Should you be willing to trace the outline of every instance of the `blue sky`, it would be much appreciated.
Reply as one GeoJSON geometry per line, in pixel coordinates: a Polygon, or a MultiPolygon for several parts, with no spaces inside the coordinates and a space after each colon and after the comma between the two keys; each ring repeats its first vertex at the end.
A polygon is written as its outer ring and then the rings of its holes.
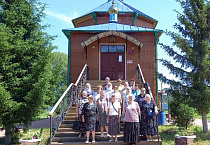
{"type": "MultiPolygon", "coordinates": [[[[93,9],[108,1],[106,0],[52,0],[39,0],[42,2],[48,4],[45,11],[46,17],[43,22],[43,24],[50,23],[52,27],[47,29],[47,32],[51,35],[56,35],[59,37],[52,43],[59,48],[56,51],[62,52],[67,54],[68,47],[68,43],[67,39],[63,33],[62,34],[62,29],[70,28],[74,27],[71,21],[73,19],[80,16],[93,9]]],[[[158,20],[158,25],[157,23],[156,29],[166,30],[170,31],[174,31],[173,26],[177,21],[178,23],[177,16],[175,10],[182,12],[179,4],[174,0],[124,0],[124,2],[133,7],[155,19],[158,20]]],[[[164,34],[163,33],[159,40],[162,43],[172,46],[172,41],[169,37],[164,34]]],[[[168,77],[174,79],[173,75],[169,75],[169,71],[165,68],[159,63],[158,68],[159,72],[162,73],[168,77]]],[[[168,58],[166,54],[158,45],[158,59],[165,58],[172,61],[172,58],[168,58]]],[[[169,86],[163,85],[163,88],[169,86]]],[[[159,84],[159,90],[160,88],[160,82],[159,84]]]]}

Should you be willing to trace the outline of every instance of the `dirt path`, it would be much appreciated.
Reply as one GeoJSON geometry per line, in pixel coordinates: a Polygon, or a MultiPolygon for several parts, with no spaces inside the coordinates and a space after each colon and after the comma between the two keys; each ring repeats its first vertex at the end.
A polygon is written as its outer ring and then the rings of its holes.
{"type": "MultiPolygon", "coordinates": [[[[202,126],[202,120],[200,119],[194,119],[194,125],[198,126],[202,126]]],[[[210,121],[207,121],[208,127],[209,131],[210,129],[210,121]]]]}

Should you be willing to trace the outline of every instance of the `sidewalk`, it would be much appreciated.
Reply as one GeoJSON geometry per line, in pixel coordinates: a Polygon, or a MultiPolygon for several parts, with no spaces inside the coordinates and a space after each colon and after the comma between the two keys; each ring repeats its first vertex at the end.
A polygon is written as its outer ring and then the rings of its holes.
{"type": "MultiPolygon", "coordinates": [[[[40,120],[32,122],[31,126],[28,128],[31,129],[46,128],[48,128],[50,127],[50,119],[44,119],[40,120]]],[[[0,129],[0,138],[5,136],[5,130],[3,130],[1,131],[0,129]]]]}
{"type": "MultiPolygon", "coordinates": [[[[194,125],[199,126],[203,127],[202,126],[202,120],[200,119],[194,119],[194,123],[193,121],[194,125]]],[[[208,127],[209,130],[210,128],[210,121],[207,121],[208,127]]]]}

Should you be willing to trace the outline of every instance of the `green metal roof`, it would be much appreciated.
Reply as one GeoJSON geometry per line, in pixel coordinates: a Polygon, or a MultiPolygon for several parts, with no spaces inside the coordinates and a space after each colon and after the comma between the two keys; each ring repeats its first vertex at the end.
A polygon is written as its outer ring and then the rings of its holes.
{"type": "MultiPolygon", "coordinates": [[[[140,15],[155,21],[158,21],[153,18],[145,14],[138,10],[123,2],[123,0],[113,0],[115,1],[115,5],[118,9],[118,13],[136,13],[140,15]]],[[[111,0],[107,2],[94,9],[79,17],[72,20],[73,21],[87,15],[95,12],[102,13],[108,13],[108,10],[111,5],[112,7],[112,0],[111,0]]]]}
{"type": "Polygon", "coordinates": [[[61,31],[66,32],[83,32],[81,31],[88,32],[98,32],[111,31],[128,32],[161,32],[162,34],[163,30],[155,29],[148,28],[135,26],[122,24],[116,23],[107,23],[105,24],[94,25],[88,26],[74,28],[64,29],[61,31]]]}

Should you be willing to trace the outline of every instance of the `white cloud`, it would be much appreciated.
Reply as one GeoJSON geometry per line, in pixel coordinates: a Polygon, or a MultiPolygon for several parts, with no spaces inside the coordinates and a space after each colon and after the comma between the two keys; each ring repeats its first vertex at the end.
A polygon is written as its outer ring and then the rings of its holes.
{"type": "Polygon", "coordinates": [[[46,14],[52,16],[56,18],[64,21],[70,24],[72,24],[72,21],[71,20],[79,15],[75,12],[73,13],[73,17],[70,17],[63,14],[56,13],[49,11],[45,11],[46,14]]]}

